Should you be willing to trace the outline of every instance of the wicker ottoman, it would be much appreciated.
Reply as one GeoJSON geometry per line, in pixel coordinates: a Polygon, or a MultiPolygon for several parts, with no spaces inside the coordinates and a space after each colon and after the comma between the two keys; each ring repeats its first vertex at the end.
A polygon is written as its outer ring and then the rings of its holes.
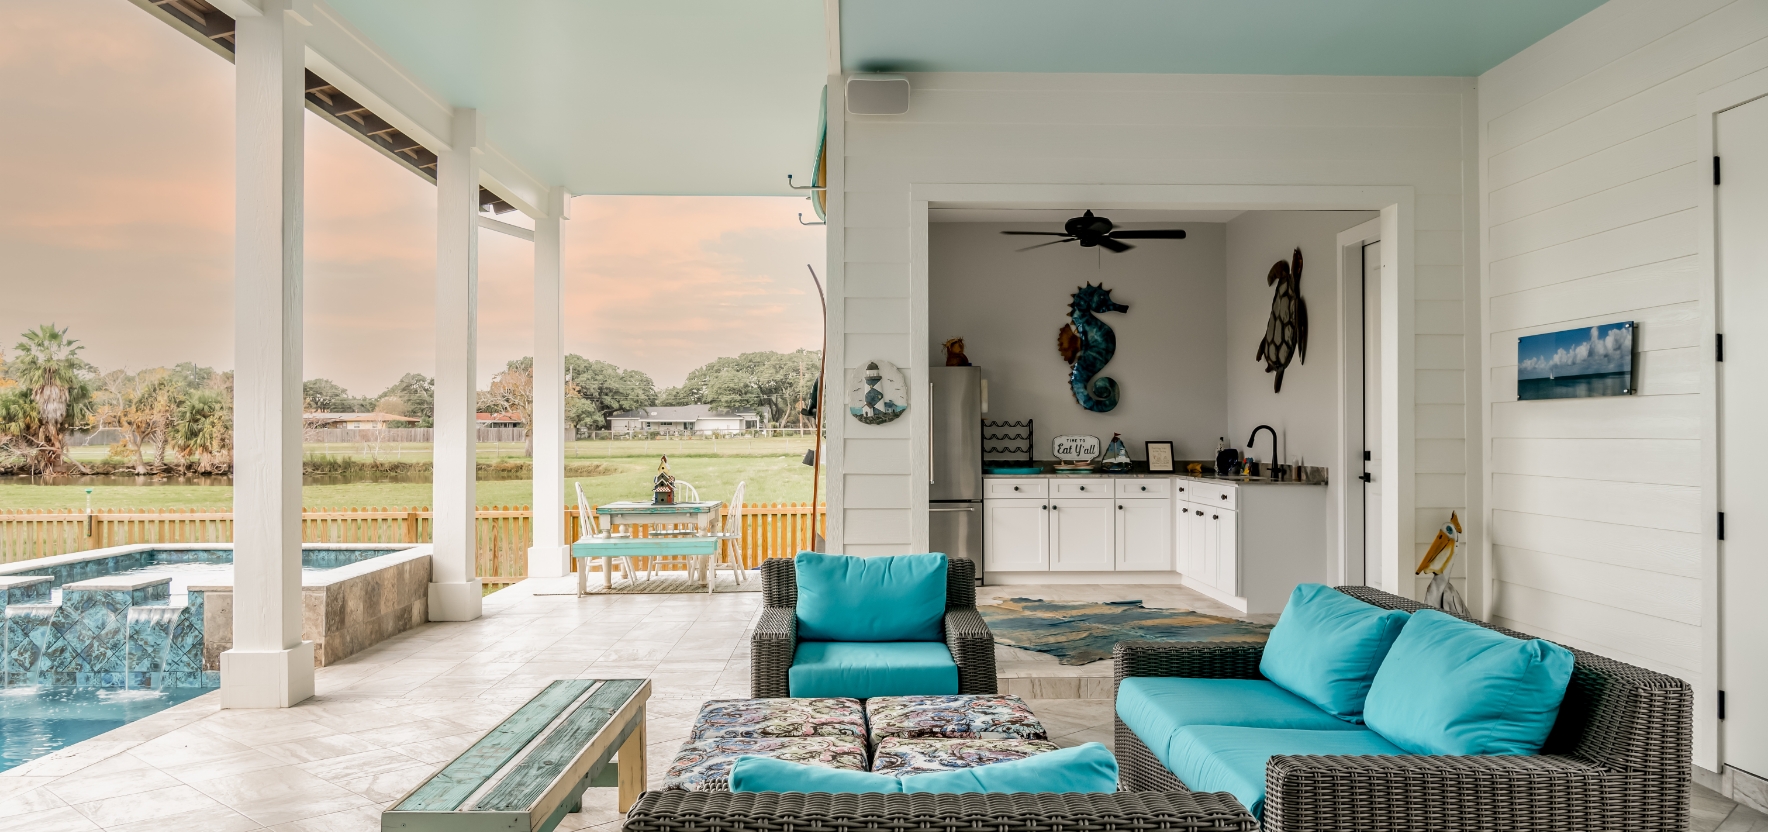
{"type": "Polygon", "coordinates": [[[697,791],[722,791],[729,789],[729,772],[736,759],[745,755],[765,756],[802,764],[857,771],[867,771],[867,755],[863,737],[824,737],[819,736],[758,739],[733,738],[692,741],[685,744],[670,765],[661,785],[662,790],[697,791]]]}
{"type": "Polygon", "coordinates": [[[790,699],[771,698],[765,699],[713,700],[703,705],[690,734],[691,741],[719,739],[752,739],[819,736],[861,738],[865,737],[865,709],[858,699],[833,698],[790,699]]]}
{"type": "Polygon", "coordinates": [[[867,700],[865,706],[869,738],[874,748],[887,738],[913,738],[1046,740],[1048,735],[1036,716],[1018,696],[1006,694],[944,695],[877,697],[867,700]]]}
{"type": "Polygon", "coordinates": [[[1044,740],[990,739],[898,738],[892,737],[881,741],[875,748],[871,769],[873,773],[899,777],[936,772],[957,770],[1022,759],[1038,754],[1058,750],[1058,745],[1044,740]]]}

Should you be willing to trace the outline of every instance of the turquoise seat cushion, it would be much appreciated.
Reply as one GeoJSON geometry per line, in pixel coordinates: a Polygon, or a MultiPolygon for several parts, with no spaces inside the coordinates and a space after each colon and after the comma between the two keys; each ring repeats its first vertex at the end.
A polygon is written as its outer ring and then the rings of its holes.
{"type": "Polygon", "coordinates": [[[1018,760],[903,777],[828,769],[765,757],[745,756],[738,759],[730,771],[731,792],[922,793],[1112,793],[1118,789],[1118,767],[1115,757],[1100,743],[1087,743],[1077,747],[1055,750],[1018,760]]]}
{"type": "Polygon", "coordinates": [[[1337,718],[1361,723],[1366,698],[1375,674],[1410,617],[1405,611],[1381,609],[1320,584],[1301,584],[1292,593],[1278,622],[1271,632],[1260,661],[1260,673],[1268,679],[1337,718]]]}
{"type": "Polygon", "coordinates": [[[881,696],[937,695],[958,693],[958,671],[948,648],[941,641],[917,642],[799,642],[789,674],[789,693],[792,698],[839,697],[865,699],[881,696]]]}
{"type": "Polygon", "coordinates": [[[795,559],[797,597],[796,614],[800,641],[870,642],[942,641],[946,605],[947,557],[943,554],[866,557],[800,552],[795,559]]]}
{"type": "Polygon", "coordinates": [[[1266,765],[1271,756],[1342,755],[1404,755],[1405,751],[1367,729],[1325,731],[1197,725],[1183,728],[1174,739],[1175,765],[1169,764],[1171,771],[1192,791],[1226,792],[1234,796],[1256,817],[1262,818],[1266,781],[1266,765]]]}
{"type": "Polygon", "coordinates": [[[1572,653],[1562,646],[1539,639],[1520,639],[1432,610],[1421,610],[1411,618],[1373,681],[1364,715],[1368,726],[1398,746],[1415,753],[1450,755],[1513,755],[1538,753],[1556,719],[1575,663],[1572,653]]]}
{"type": "Polygon", "coordinates": [[[1120,682],[1115,705],[1117,715],[1169,769],[1175,769],[1173,744],[1181,729],[1194,725],[1349,731],[1362,730],[1358,726],[1325,713],[1312,704],[1266,680],[1176,678],[1172,677],[1131,677],[1120,682]]]}

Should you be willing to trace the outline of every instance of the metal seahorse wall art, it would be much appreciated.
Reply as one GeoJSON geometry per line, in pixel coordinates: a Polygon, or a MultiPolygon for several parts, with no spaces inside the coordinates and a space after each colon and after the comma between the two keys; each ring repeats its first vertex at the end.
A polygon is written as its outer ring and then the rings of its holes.
{"type": "Polygon", "coordinates": [[[1072,297],[1069,323],[1061,328],[1058,338],[1058,347],[1063,359],[1071,365],[1070,386],[1076,401],[1087,410],[1100,413],[1112,411],[1119,402],[1120,387],[1114,379],[1098,375],[1115,354],[1115,332],[1094,315],[1107,312],[1128,312],[1128,306],[1112,301],[1110,290],[1089,284],[1078,288],[1072,297]]]}
{"type": "Polygon", "coordinates": [[[1258,347],[1256,359],[1264,362],[1266,373],[1275,373],[1275,392],[1280,393],[1286,369],[1298,352],[1304,365],[1308,334],[1308,320],[1306,307],[1299,288],[1303,262],[1301,250],[1297,247],[1293,254],[1293,264],[1280,260],[1274,264],[1267,276],[1267,284],[1275,287],[1266,332],[1258,347]]]}

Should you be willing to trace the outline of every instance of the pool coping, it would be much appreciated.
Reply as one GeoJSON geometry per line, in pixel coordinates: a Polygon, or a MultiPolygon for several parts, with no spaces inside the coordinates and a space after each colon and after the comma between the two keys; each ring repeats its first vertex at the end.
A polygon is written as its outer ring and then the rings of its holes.
{"type": "MultiPolygon", "coordinates": [[[[122,545],[14,562],[0,567],[0,579],[52,567],[145,551],[192,551],[234,549],[234,543],[148,543],[122,545]]],[[[358,568],[368,563],[399,553],[405,554],[407,559],[431,554],[432,544],[302,543],[301,549],[345,551],[386,551],[381,555],[324,571],[322,580],[302,581],[302,589],[323,589],[330,585],[402,561],[387,561],[370,568],[358,568]]],[[[187,586],[185,591],[232,591],[235,585],[230,582],[187,586]]]]}

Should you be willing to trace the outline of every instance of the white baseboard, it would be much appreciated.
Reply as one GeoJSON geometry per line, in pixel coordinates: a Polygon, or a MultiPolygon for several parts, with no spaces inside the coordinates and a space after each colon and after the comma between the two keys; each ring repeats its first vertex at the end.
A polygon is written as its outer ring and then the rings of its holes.
{"type": "Polygon", "coordinates": [[[1119,585],[1180,585],[1180,578],[1176,573],[1160,571],[1140,572],[1048,572],[1003,572],[987,571],[984,575],[984,586],[1028,585],[1038,584],[1055,585],[1112,584],[1119,585]]]}

